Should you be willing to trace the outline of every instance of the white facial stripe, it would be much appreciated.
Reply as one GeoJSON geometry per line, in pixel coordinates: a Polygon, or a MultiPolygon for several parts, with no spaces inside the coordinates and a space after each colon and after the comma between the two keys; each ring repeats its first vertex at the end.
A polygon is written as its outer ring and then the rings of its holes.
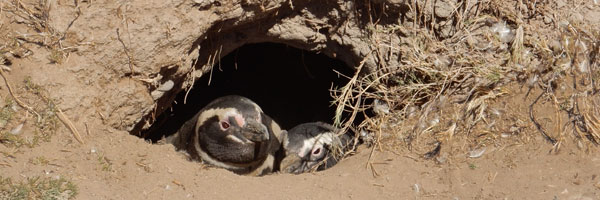
{"type": "Polygon", "coordinates": [[[216,116],[221,120],[228,118],[230,116],[235,116],[235,117],[239,116],[243,119],[236,109],[232,108],[212,108],[214,109],[209,109],[204,111],[198,118],[198,119],[196,123],[195,131],[197,132],[199,127],[209,118],[215,116],[216,116]]]}
{"type": "Polygon", "coordinates": [[[241,144],[245,144],[252,143],[251,141],[247,140],[245,141],[240,138],[237,137],[233,135],[228,135],[225,137],[233,141],[241,144]]]}
{"type": "Polygon", "coordinates": [[[330,132],[326,132],[326,133],[321,134],[319,138],[319,142],[322,144],[332,144],[334,140],[335,136],[336,137],[334,133],[330,132]]]}
{"type": "Polygon", "coordinates": [[[327,133],[323,133],[316,136],[303,141],[302,147],[301,147],[299,152],[298,153],[299,156],[302,157],[306,155],[314,149],[314,147],[318,146],[322,146],[325,144],[332,144],[334,140],[335,135],[331,132],[325,132],[327,133]]]}
{"type": "Polygon", "coordinates": [[[298,156],[303,157],[308,154],[309,151],[312,151],[312,148],[315,143],[316,138],[309,138],[311,139],[304,140],[302,146],[299,151],[298,154],[298,156]]]}

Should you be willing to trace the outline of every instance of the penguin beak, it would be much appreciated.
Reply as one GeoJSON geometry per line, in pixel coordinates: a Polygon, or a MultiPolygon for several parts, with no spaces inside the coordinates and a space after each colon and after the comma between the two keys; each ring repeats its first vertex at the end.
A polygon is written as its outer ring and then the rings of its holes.
{"type": "Polygon", "coordinates": [[[265,125],[254,120],[248,120],[246,125],[244,128],[246,129],[245,133],[246,132],[245,136],[250,140],[254,142],[260,142],[267,141],[270,139],[270,135],[268,130],[266,126],[265,125]]]}
{"type": "Polygon", "coordinates": [[[304,172],[305,164],[301,157],[294,153],[287,155],[281,162],[280,167],[281,171],[282,171],[286,173],[300,174],[300,173],[304,172]]]}
{"type": "Polygon", "coordinates": [[[280,168],[282,172],[294,174],[299,174],[307,172],[310,172],[319,169],[320,171],[321,167],[322,161],[311,161],[301,157],[294,153],[290,153],[292,154],[289,154],[281,161],[280,168]]]}
{"type": "Polygon", "coordinates": [[[280,168],[282,172],[295,174],[299,174],[308,172],[312,172],[327,169],[335,165],[338,162],[335,158],[327,156],[322,160],[312,161],[306,158],[301,157],[295,153],[288,153],[288,155],[281,161],[280,168]]]}

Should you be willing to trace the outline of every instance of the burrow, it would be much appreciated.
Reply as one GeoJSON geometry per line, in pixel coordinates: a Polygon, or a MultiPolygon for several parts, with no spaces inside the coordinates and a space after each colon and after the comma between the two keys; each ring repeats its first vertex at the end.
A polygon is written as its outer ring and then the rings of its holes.
{"type": "MultiPolygon", "coordinates": [[[[190,66],[180,66],[172,68],[161,68],[162,83],[174,82],[173,87],[155,100],[155,108],[144,116],[131,130],[132,134],[152,140],[174,133],[180,125],[190,118],[206,104],[217,97],[232,94],[245,96],[255,101],[284,128],[288,129],[300,123],[315,121],[333,122],[335,108],[330,90],[344,86],[355,73],[364,74],[375,70],[378,62],[394,63],[398,60],[399,52],[388,52],[386,47],[382,52],[388,55],[385,61],[373,55],[373,40],[367,26],[370,22],[368,10],[365,5],[342,2],[333,3],[317,4],[313,3],[290,5],[281,2],[276,9],[266,10],[258,6],[240,5],[241,13],[234,17],[226,15],[213,25],[189,46],[188,57],[194,57],[190,66]],[[246,12],[257,13],[247,17],[246,12]],[[358,66],[363,66],[361,71],[356,71],[358,66]]],[[[151,92],[158,88],[149,88],[151,92]]]]}
{"type": "Polygon", "coordinates": [[[296,125],[307,122],[320,121],[332,123],[336,108],[333,102],[332,92],[346,85],[350,77],[354,74],[354,70],[341,61],[316,53],[296,48],[280,43],[255,43],[245,45],[224,56],[218,62],[214,64],[211,72],[195,80],[193,86],[189,91],[183,90],[178,93],[168,109],[158,116],[152,126],[141,133],[142,137],[155,141],[164,136],[174,134],[184,122],[188,120],[211,101],[219,97],[229,95],[239,95],[247,97],[254,101],[284,129],[290,129],[296,125]]]}

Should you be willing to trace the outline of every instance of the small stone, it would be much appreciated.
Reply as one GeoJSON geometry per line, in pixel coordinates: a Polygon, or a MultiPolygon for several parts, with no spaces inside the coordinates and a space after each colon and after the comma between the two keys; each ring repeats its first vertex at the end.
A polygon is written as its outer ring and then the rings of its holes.
{"type": "Polygon", "coordinates": [[[570,18],[571,21],[576,22],[583,22],[584,20],[584,18],[582,14],[578,13],[573,13],[570,18]]]}
{"type": "Polygon", "coordinates": [[[448,68],[448,67],[451,63],[449,59],[445,56],[438,56],[434,61],[434,66],[435,66],[439,69],[444,69],[448,68]]]}
{"type": "Polygon", "coordinates": [[[561,53],[562,51],[562,49],[560,41],[556,40],[552,40],[549,45],[554,54],[557,55],[561,53]]]}
{"type": "Polygon", "coordinates": [[[151,92],[151,95],[155,101],[157,100],[164,95],[164,93],[170,90],[174,87],[174,83],[172,80],[168,80],[162,84],[155,90],[151,92]]]}
{"type": "Polygon", "coordinates": [[[559,26],[563,28],[567,28],[570,23],[568,22],[570,21],[563,20],[559,22],[559,26]]]}
{"type": "Polygon", "coordinates": [[[563,0],[556,0],[555,2],[557,6],[557,8],[561,8],[567,5],[567,3],[563,0]]]}
{"type": "Polygon", "coordinates": [[[553,21],[552,20],[550,17],[546,16],[545,15],[543,21],[544,19],[544,23],[549,24],[553,21]]]}
{"type": "Polygon", "coordinates": [[[9,132],[13,135],[18,135],[20,134],[23,127],[24,123],[22,123],[18,125],[9,132]]]}
{"type": "Polygon", "coordinates": [[[450,2],[444,1],[436,1],[435,8],[435,14],[437,17],[444,18],[449,18],[452,14],[454,10],[454,6],[449,3],[450,2]]]}
{"type": "Polygon", "coordinates": [[[174,82],[171,80],[169,80],[159,86],[157,89],[158,91],[162,91],[164,92],[168,91],[172,89],[174,85],[174,82]]]}
{"type": "Polygon", "coordinates": [[[438,164],[442,164],[446,163],[447,159],[447,155],[446,153],[442,153],[441,155],[435,158],[438,163],[438,164]]]}

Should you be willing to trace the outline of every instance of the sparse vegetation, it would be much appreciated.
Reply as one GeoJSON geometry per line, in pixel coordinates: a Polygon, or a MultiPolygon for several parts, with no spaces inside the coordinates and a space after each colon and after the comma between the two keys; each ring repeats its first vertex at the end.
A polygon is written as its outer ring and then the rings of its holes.
{"type": "Polygon", "coordinates": [[[13,182],[13,180],[9,178],[4,178],[0,176],[0,199],[20,200],[33,199],[56,200],[65,200],[72,199],[78,194],[78,187],[70,181],[63,178],[33,177],[21,182],[13,182]]]}
{"type": "Polygon", "coordinates": [[[99,164],[100,164],[102,172],[103,171],[109,172],[112,171],[112,163],[104,154],[100,153],[98,153],[97,158],[99,164]]]}
{"type": "Polygon", "coordinates": [[[72,47],[76,41],[70,41],[71,37],[67,37],[68,30],[79,16],[79,11],[77,16],[72,21],[65,31],[60,31],[50,25],[50,13],[52,8],[51,1],[45,0],[37,1],[36,3],[30,4],[17,0],[11,0],[2,5],[3,6],[2,11],[13,13],[13,17],[12,21],[18,21],[18,23],[23,23],[32,28],[36,32],[35,34],[13,33],[9,33],[2,39],[10,41],[10,45],[0,48],[0,55],[3,56],[4,52],[8,52],[14,56],[19,57],[23,57],[30,54],[30,50],[21,46],[25,43],[29,43],[39,45],[47,48],[51,51],[47,59],[54,64],[60,64],[69,56],[67,55],[77,49],[72,47]]]}
{"type": "Polygon", "coordinates": [[[44,166],[49,164],[51,162],[48,160],[43,156],[39,156],[34,158],[33,158],[29,160],[29,163],[36,165],[42,165],[44,166]]]}
{"type": "Polygon", "coordinates": [[[3,107],[1,108],[0,109],[0,128],[2,128],[7,124],[9,120],[11,120],[13,115],[15,111],[13,107],[14,105],[13,101],[9,98],[5,98],[3,107]]]}
{"type": "Polygon", "coordinates": [[[0,142],[6,145],[17,147],[25,146],[32,147],[37,146],[41,142],[48,142],[55,133],[58,127],[58,119],[55,113],[56,113],[54,101],[47,97],[46,92],[42,87],[33,83],[30,78],[26,78],[23,83],[23,88],[19,91],[19,95],[24,98],[33,103],[34,107],[32,109],[37,116],[30,115],[27,110],[20,109],[16,109],[12,99],[12,97],[7,97],[6,104],[0,110],[0,122],[4,124],[4,126],[0,127],[0,142]],[[26,122],[33,122],[35,129],[31,132],[27,132],[11,133],[10,130],[17,126],[21,125],[26,122]]]}

